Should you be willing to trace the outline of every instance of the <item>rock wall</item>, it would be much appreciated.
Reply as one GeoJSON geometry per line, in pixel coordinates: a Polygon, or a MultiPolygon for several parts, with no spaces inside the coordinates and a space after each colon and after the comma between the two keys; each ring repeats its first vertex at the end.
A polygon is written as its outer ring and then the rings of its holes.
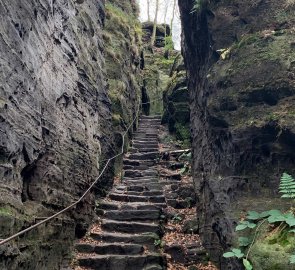
{"type": "Polygon", "coordinates": [[[286,205],[279,197],[277,190],[280,176],[285,170],[294,175],[295,155],[290,149],[294,148],[294,82],[294,42],[292,37],[294,21],[294,8],[289,0],[283,3],[275,1],[220,1],[203,2],[202,8],[196,12],[191,13],[194,4],[192,0],[179,1],[183,29],[183,53],[189,81],[193,154],[193,167],[196,191],[199,198],[199,206],[198,213],[201,236],[213,259],[220,264],[221,269],[242,269],[237,261],[223,260],[221,254],[235,242],[234,228],[238,220],[249,210],[255,209],[259,211],[274,208],[284,209],[286,205]]]}
{"type": "MultiPolygon", "coordinates": [[[[0,78],[1,82],[0,107],[1,130],[0,141],[0,238],[4,238],[63,208],[77,199],[97,176],[103,161],[114,153],[119,143],[113,143],[113,130],[111,94],[106,82],[107,78],[104,69],[104,61],[103,26],[105,18],[104,1],[48,1],[4,1],[0,3],[1,26],[0,33],[0,78]]],[[[82,236],[92,218],[94,205],[94,194],[91,194],[73,210],[53,221],[0,248],[0,269],[62,269],[62,259],[69,257],[69,251],[73,238],[82,236]]],[[[132,116],[134,112],[138,98],[133,90],[121,99],[131,108],[126,115],[132,116]]],[[[103,185],[98,185],[96,192],[100,192],[112,184],[112,166],[106,175],[102,180],[103,185]]],[[[118,65],[122,64],[126,59],[119,59],[118,65]]],[[[126,92],[132,88],[127,84],[126,92]]]]}
{"type": "Polygon", "coordinates": [[[175,134],[176,139],[182,142],[183,146],[188,147],[190,144],[190,119],[189,98],[189,94],[187,84],[186,71],[184,66],[184,62],[183,58],[180,53],[176,57],[171,69],[170,74],[170,79],[167,87],[164,93],[163,97],[164,107],[164,111],[162,120],[162,124],[168,124],[168,128],[170,133],[175,134]]]}
{"type": "Polygon", "coordinates": [[[119,130],[126,129],[134,117],[137,111],[141,94],[141,88],[142,82],[140,74],[141,70],[140,64],[141,62],[141,25],[137,18],[138,14],[138,8],[134,1],[124,1],[111,0],[106,3],[106,17],[105,26],[103,34],[105,45],[105,53],[107,85],[108,91],[112,104],[112,111],[113,123],[119,130]]]}

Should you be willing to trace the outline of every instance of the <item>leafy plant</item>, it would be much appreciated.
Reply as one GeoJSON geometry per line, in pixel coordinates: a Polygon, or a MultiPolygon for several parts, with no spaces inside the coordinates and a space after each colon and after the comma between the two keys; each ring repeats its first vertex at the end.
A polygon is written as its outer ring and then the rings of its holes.
{"type": "MultiPolygon", "coordinates": [[[[289,233],[295,233],[295,217],[292,211],[284,213],[276,209],[259,213],[255,211],[249,211],[247,214],[246,219],[241,221],[236,227],[236,231],[241,231],[247,229],[251,229],[256,228],[254,235],[252,240],[246,237],[239,237],[239,246],[243,249],[247,249],[247,253],[245,257],[243,250],[234,248],[230,251],[223,254],[225,258],[235,257],[243,260],[243,264],[246,270],[252,270],[253,268],[252,264],[248,259],[249,254],[253,245],[254,245],[260,226],[266,222],[275,226],[277,230],[281,228],[281,231],[287,228],[290,228],[289,233]]],[[[283,195],[280,197],[285,198],[295,198],[295,179],[290,175],[286,173],[283,173],[280,182],[279,190],[283,195]]],[[[289,262],[295,265],[295,255],[291,255],[289,262]]]]}
{"type": "Polygon", "coordinates": [[[295,198],[295,179],[290,175],[284,172],[280,180],[279,192],[283,194],[281,197],[284,198],[295,198]]]}
{"type": "Polygon", "coordinates": [[[238,242],[239,240],[239,246],[242,247],[246,247],[250,245],[252,241],[247,237],[239,237],[238,242]]]}
{"type": "Polygon", "coordinates": [[[252,222],[246,221],[241,221],[236,227],[236,231],[240,231],[245,229],[248,228],[252,229],[256,227],[256,224],[252,222]]]}
{"type": "Polygon", "coordinates": [[[158,239],[154,241],[154,245],[157,247],[163,248],[165,244],[165,242],[160,239],[158,239]]]}
{"type": "Polygon", "coordinates": [[[249,260],[248,260],[244,258],[243,260],[243,264],[246,270],[252,270],[253,268],[253,267],[249,260]]]}
{"type": "Polygon", "coordinates": [[[182,218],[178,215],[177,214],[173,216],[172,221],[174,222],[178,222],[182,221],[182,218]]]}
{"type": "Polygon", "coordinates": [[[244,257],[246,255],[239,249],[234,248],[232,249],[231,250],[231,251],[224,253],[223,256],[224,258],[228,258],[235,257],[240,259],[244,257]]]}

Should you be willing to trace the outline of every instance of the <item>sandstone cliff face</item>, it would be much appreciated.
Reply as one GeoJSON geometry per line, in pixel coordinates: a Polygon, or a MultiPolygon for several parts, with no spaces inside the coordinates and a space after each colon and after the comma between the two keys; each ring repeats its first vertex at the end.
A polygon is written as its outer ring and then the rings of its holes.
{"type": "Polygon", "coordinates": [[[195,184],[200,201],[199,208],[200,228],[204,243],[216,261],[220,261],[221,269],[241,269],[237,262],[228,260],[224,261],[220,256],[234,241],[234,228],[237,221],[245,211],[253,209],[262,210],[285,207],[277,194],[279,178],[283,171],[294,172],[295,155],[290,149],[294,148],[294,81],[294,48],[292,36],[293,31],[294,9],[286,3],[279,3],[275,1],[251,1],[251,5],[244,1],[211,1],[210,5],[199,12],[189,14],[194,1],[179,1],[183,25],[183,52],[188,73],[191,104],[191,119],[195,184]],[[215,51],[220,49],[225,49],[224,59],[215,51]]]}
{"type": "MultiPolygon", "coordinates": [[[[97,176],[103,159],[108,158],[113,152],[112,118],[111,107],[106,86],[106,78],[103,71],[104,65],[102,29],[105,17],[104,1],[48,1],[5,1],[0,2],[1,27],[0,32],[1,71],[0,76],[1,83],[0,106],[1,131],[0,140],[0,238],[4,238],[35,222],[35,218],[44,217],[70,204],[82,194],[97,176]]],[[[92,217],[94,195],[89,195],[85,201],[67,214],[7,245],[0,248],[0,269],[60,269],[62,258],[67,256],[73,237],[82,235],[92,217]]],[[[104,177],[103,182],[107,185],[111,185],[111,178],[104,177]]]]}
{"type": "Polygon", "coordinates": [[[105,51],[104,53],[106,64],[105,74],[106,73],[108,93],[110,97],[112,105],[112,117],[113,123],[116,127],[117,131],[125,130],[130,124],[138,110],[140,102],[142,80],[140,75],[141,71],[140,62],[141,64],[141,25],[138,19],[138,7],[134,1],[125,1],[111,0],[106,3],[106,18],[103,36],[105,44],[105,51]]]}
{"type": "Polygon", "coordinates": [[[162,123],[167,124],[170,132],[176,134],[176,139],[182,141],[184,146],[188,146],[190,143],[190,119],[189,98],[189,94],[187,84],[186,71],[184,65],[183,57],[179,53],[175,59],[170,72],[170,79],[166,90],[163,95],[164,99],[164,111],[162,123]]]}

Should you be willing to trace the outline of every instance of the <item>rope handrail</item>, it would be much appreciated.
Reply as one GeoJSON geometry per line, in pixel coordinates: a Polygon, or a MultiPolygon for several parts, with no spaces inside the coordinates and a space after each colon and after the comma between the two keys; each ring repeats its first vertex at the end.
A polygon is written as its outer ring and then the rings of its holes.
{"type": "MultiPolygon", "coordinates": [[[[125,131],[122,136],[123,140],[122,141],[121,152],[107,160],[105,165],[98,176],[92,183],[89,187],[82,195],[79,199],[71,204],[65,208],[56,213],[37,223],[19,232],[14,234],[7,238],[0,241],[0,246],[34,229],[42,225],[43,224],[48,222],[60,215],[66,212],[75,206],[79,203],[86,197],[102,176],[111,161],[116,158],[124,154],[125,137],[132,126],[137,119],[138,118],[141,107],[142,106],[138,106],[138,109],[135,116],[130,124],[125,131]]],[[[158,100],[162,100],[162,98],[158,98],[160,99],[156,99],[140,104],[143,105],[148,104],[154,101],[158,100]]]]}

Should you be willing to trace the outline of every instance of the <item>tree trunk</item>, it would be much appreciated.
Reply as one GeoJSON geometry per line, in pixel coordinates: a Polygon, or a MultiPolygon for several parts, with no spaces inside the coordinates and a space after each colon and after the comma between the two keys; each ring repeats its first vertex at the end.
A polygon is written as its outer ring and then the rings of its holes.
{"type": "Polygon", "coordinates": [[[176,0],[174,0],[173,7],[172,16],[170,24],[170,31],[172,32],[170,32],[172,36],[173,21],[174,22],[176,7],[176,0]]]}
{"type": "Polygon", "coordinates": [[[169,2],[170,1],[166,0],[165,3],[164,19],[165,29],[165,36],[164,34],[165,38],[165,47],[166,45],[166,41],[167,31],[167,27],[166,18],[167,20],[168,6],[169,2]]]}
{"type": "Polygon", "coordinates": [[[159,0],[156,0],[156,4],[155,9],[156,7],[154,21],[152,36],[151,39],[151,46],[154,46],[155,41],[156,37],[157,21],[158,17],[159,5],[159,0]]]}
{"type": "Polygon", "coordinates": [[[150,0],[147,0],[147,7],[148,17],[148,21],[151,21],[150,16],[150,0]]]}

